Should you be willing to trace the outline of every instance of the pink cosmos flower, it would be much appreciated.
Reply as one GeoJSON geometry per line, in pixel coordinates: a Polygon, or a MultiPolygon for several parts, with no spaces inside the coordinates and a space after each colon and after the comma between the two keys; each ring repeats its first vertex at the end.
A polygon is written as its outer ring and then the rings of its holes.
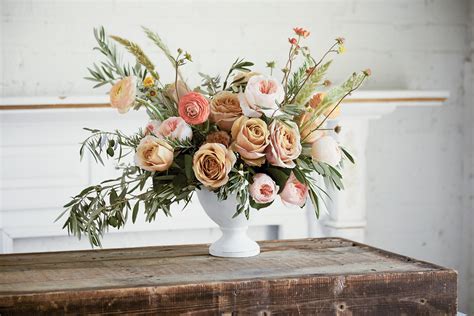
{"type": "Polygon", "coordinates": [[[308,196],[308,187],[297,180],[292,171],[287,181],[283,190],[280,194],[281,199],[285,204],[296,205],[302,208],[305,204],[308,196]]]}
{"type": "Polygon", "coordinates": [[[263,204],[272,202],[276,198],[279,188],[276,184],[271,177],[263,173],[259,173],[253,176],[253,183],[249,187],[249,192],[251,196],[255,202],[263,204]]]}

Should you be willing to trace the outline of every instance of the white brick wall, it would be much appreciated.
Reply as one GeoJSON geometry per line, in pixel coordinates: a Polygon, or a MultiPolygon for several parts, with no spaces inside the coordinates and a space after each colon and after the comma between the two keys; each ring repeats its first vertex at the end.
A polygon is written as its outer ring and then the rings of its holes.
{"type": "MultiPolygon", "coordinates": [[[[449,89],[452,95],[445,107],[429,109],[402,109],[373,123],[370,128],[368,159],[368,243],[459,269],[461,308],[466,312],[469,280],[474,272],[467,274],[472,250],[472,226],[463,225],[463,219],[469,219],[472,203],[464,202],[472,190],[465,187],[473,184],[467,180],[473,166],[466,162],[472,159],[472,146],[472,129],[466,108],[474,106],[465,102],[464,90],[469,90],[469,83],[464,83],[466,58],[470,56],[468,41],[469,16],[468,1],[428,0],[373,1],[367,0],[308,1],[139,1],[11,1],[0,1],[2,43],[0,52],[2,76],[0,88],[6,96],[81,95],[102,93],[106,90],[91,90],[90,82],[80,79],[86,75],[85,67],[94,62],[92,27],[102,25],[111,32],[138,41],[155,59],[160,73],[165,80],[172,77],[168,64],[141,32],[139,25],[145,25],[158,31],[172,48],[181,47],[190,51],[196,61],[184,70],[189,74],[201,71],[213,74],[224,71],[237,56],[244,56],[254,61],[263,71],[264,62],[271,59],[284,60],[291,27],[304,26],[311,30],[310,45],[314,51],[321,51],[336,36],[347,37],[347,54],[337,58],[330,77],[335,81],[342,79],[352,71],[370,66],[374,74],[366,89],[449,89]]],[[[197,83],[198,78],[189,76],[192,82],[197,83]]]]}

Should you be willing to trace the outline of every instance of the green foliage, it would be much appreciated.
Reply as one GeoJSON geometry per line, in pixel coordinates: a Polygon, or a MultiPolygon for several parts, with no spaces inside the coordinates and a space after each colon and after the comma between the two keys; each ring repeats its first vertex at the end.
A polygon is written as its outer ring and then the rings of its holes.
{"type": "Polygon", "coordinates": [[[337,106],[344,98],[362,85],[363,81],[367,78],[367,75],[364,71],[359,73],[354,73],[342,84],[329,90],[326,94],[321,103],[318,107],[316,114],[318,115],[325,112],[329,107],[333,108],[337,106]]]}
{"type": "Polygon", "coordinates": [[[299,91],[301,87],[304,83],[308,74],[307,73],[308,69],[310,69],[311,65],[311,60],[307,57],[303,62],[301,66],[295,71],[289,79],[288,83],[287,92],[287,100],[291,100],[294,99],[296,95],[299,91]]]}
{"type": "MultiPolygon", "coordinates": [[[[254,63],[247,61],[246,61],[242,58],[237,58],[231,66],[226,77],[224,81],[223,88],[221,89],[225,90],[227,86],[229,77],[236,71],[246,72],[250,72],[252,70],[248,67],[250,67],[254,65],[254,63]]],[[[237,83],[235,80],[233,83],[237,83]]]]}
{"type": "Polygon", "coordinates": [[[295,103],[298,104],[305,105],[310,100],[311,96],[315,93],[316,89],[322,80],[332,62],[333,61],[328,61],[322,65],[317,67],[311,74],[306,81],[297,94],[295,99],[295,103]]]}
{"type": "Polygon", "coordinates": [[[206,74],[199,72],[200,77],[201,76],[202,80],[201,85],[205,90],[204,92],[210,97],[214,96],[220,89],[221,88],[220,83],[220,76],[218,76],[212,77],[206,74]]]}
{"type": "Polygon", "coordinates": [[[84,78],[98,83],[93,87],[96,88],[108,84],[113,84],[115,80],[117,80],[132,74],[140,78],[144,78],[147,74],[138,63],[133,67],[127,64],[122,65],[121,56],[118,54],[116,46],[110,42],[107,38],[104,28],[100,27],[99,29],[94,28],[94,36],[97,42],[98,46],[94,47],[94,50],[96,50],[106,57],[106,60],[99,63],[100,64],[94,63],[92,67],[87,68],[91,76],[84,78]]]}

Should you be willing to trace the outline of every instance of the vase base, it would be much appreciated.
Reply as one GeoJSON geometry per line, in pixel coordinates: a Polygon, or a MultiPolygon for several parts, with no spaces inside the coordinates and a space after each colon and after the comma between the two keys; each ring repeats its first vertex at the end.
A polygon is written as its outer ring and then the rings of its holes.
{"type": "Polygon", "coordinates": [[[224,251],[214,250],[211,248],[209,248],[209,254],[216,257],[231,257],[236,258],[241,257],[239,258],[246,257],[251,257],[256,256],[260,254],[260,248],[256,249],[244,251],[234,252],[224,251]]]}
{"type": "Polygon", "coordinates": [[[237,258],[257,256],[260,252],[260,246],[255,242],[249,239],[240,240],[240,244],[227,244],[222,242],[222,239],[214,243],[209,247],[209,254],[213,256],[220,257],[232,257],[237,258]],[[241,242],[244,241],[244,243],[241,242]]]}

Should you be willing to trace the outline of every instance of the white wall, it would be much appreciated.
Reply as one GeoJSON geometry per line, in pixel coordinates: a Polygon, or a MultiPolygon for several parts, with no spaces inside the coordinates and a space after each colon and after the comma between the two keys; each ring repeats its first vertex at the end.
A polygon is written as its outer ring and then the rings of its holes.
{"type": "MultiPolygon", "coordinates": [[[[252,60],[263,70],[264,61],[284,59],[292,26],[304,26],[311,30],[310,45],[314,51],[321,51],[337,36],[347,37],[347,54],[339,57],[331,73],[333,81],[338,81],[354,70],[371,67],[374,74],[366,88],[377,89],[449,89],[452,95],[444,108],[422,109],[401,109],[370,125],[368,157],[368,220],[367,239],[370,244],[455,268],[460,272],[461,309],[466,311],[469,279],[473,282],[472,274],[467,274],[472,253],[472,226],[463,224],[472,210],[468,195],[472,193],[468,176],[472,169],[472,131],[467,109],[473,106],[465,95],[465,90],[472,92],[472,82],[465,82],[466,59],[473,56],[468,49],[469,1],[425,0],[375,1],[363,0],[313,1],[140,1],[1,1],[2,78],[0,85],[5,96],[84,95],[105,93],[105,90],[91,90],[90,82],[80,79],[86,75],[85,67],[98,57],[90,50],[94,45],[92,26],[104,25],[108,31],[138,41],[157,60],[158,70],[164,79],[171,79],[170,67],[140,31],[141,24],[158,31],[172,48],[181,47],[191,52],[195,62],[185,69],[193,83],[199,80],[191,74],[201,71],[213,74],[224,71],[237,56],[244,56],[252,60]]],[[[22,121],[19,114],[14,120],[22,121]]]]}

